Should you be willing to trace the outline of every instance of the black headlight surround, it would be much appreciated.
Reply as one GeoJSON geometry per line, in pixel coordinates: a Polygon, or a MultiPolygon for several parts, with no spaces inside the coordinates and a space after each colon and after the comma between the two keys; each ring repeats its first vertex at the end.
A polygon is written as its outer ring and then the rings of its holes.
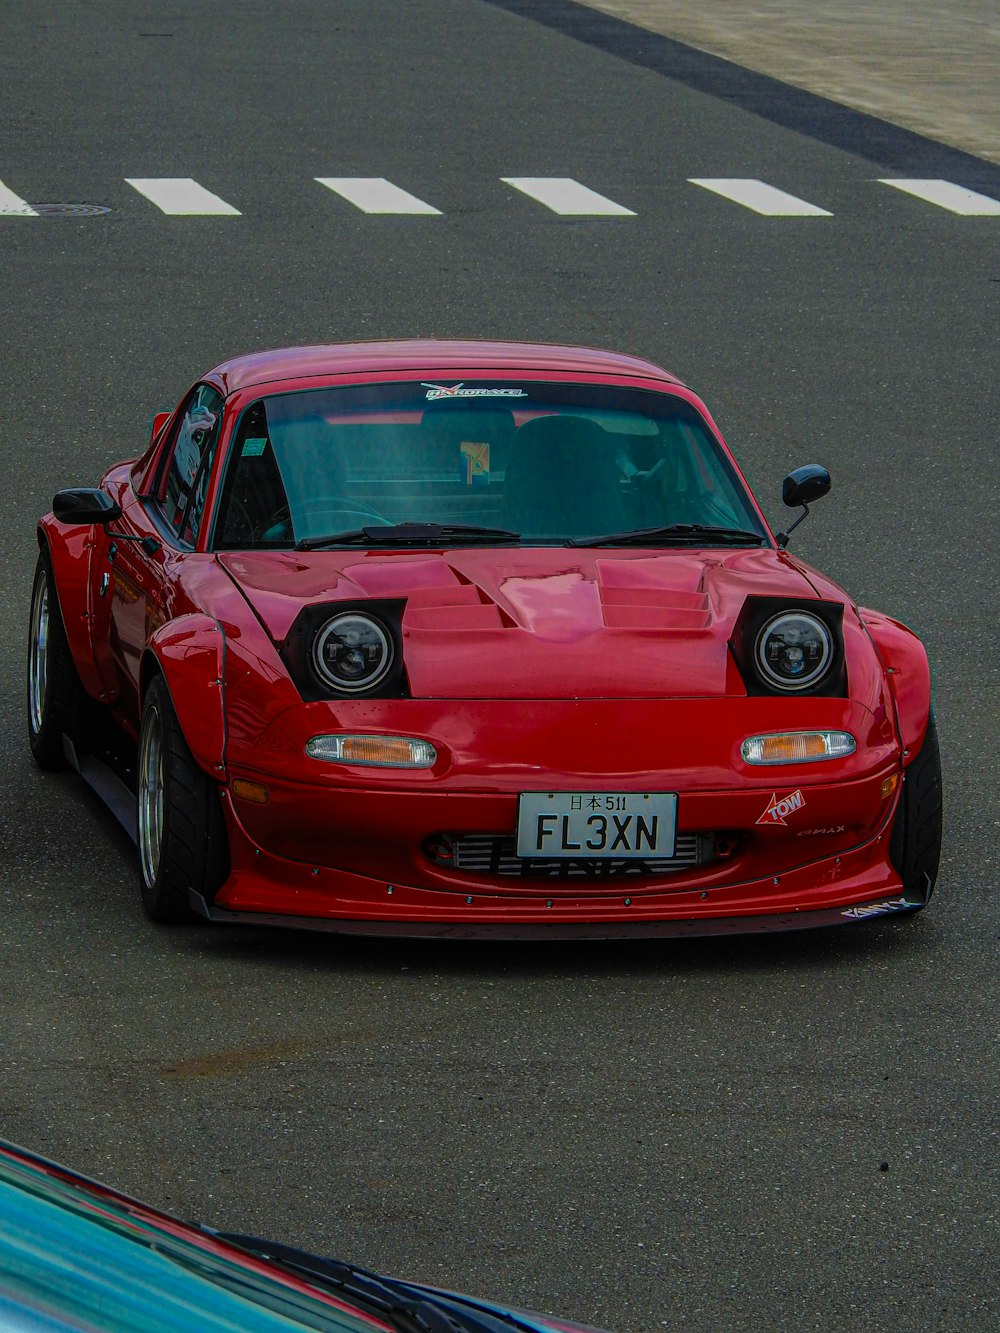
{"type": "Polygon", "coordinates": [[[752,696],[805,697],[846,697],[846,678],[843,641],[843,605],[837,602],[781,597],[747,597],[737,620],[729,645],[739,669],[748,694],[752,696]],[[791,682],[785,687],[766,672],[757,658],[757,645],[764,627],[777,618],[789,614],[800,614],[814,617],[824,625],[830,635],[830,652],[824,671],[814,683],[799,687],[791,682]]]}
{"type": "Polygon", "coordinates": [[[304,701],[407,697],[409,693],[403,663],[401,623],[406,599],[359,599],[324,603],[305,607],[297,616],[278,652],[304,701]],[[359,687],[346,683],[341,689],[330,674],[324,672],[318,667],[315,652],[320,648],[332,622],[340,618],[358,616],[371,621],[387,644],[392,659],[387,669],[378,674],[371,685],[359,687]]]}

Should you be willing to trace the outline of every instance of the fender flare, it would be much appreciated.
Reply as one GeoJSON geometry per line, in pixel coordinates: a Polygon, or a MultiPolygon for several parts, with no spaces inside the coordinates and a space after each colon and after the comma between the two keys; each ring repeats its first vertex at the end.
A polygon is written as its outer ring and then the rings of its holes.
{"type": "Polygon", "coordinates": [[[60,524],[49,514],[39,522],[36,535],[40,552],[47,559],[70,654],[85,692],[93,698],[105,703],[114,696],[115,690],[111,680],[102,673],[94,657],[90,611],[90,571],[94,542],[94,529],[60,524]]]}
{"type": "Polygon", "coordinates": [[[917,756],[924,741],[932,705],[932,691],[930,667],[926,650],[920,638],[904,624],[877,611],[859,607],[859,615],[886,673],[896,710],[898,728],[903,749],[902,763],[904,768],[917,756]]]}
{"type": "Polygon", "coordinates": [[[182,733],[196,763],[217,782],[226,781],[225,756],[227,736],[224,685],[226,636],[218,621],[203,613],[189,613],[164,624],[152,635],[143,654],[140,670],[140,702],[157,670],[165,680],[182,733]]]}

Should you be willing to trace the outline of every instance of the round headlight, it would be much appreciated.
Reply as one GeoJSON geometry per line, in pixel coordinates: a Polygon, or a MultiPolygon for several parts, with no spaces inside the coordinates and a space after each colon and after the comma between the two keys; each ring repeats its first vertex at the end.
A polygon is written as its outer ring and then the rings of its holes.
{"type": "Polygon", "coordinates": [[[765,623],[757,638],[755,649],[756,664],[764,682],[787,691],[797,691],[815,685],[825,673],[833,657],[833,644],[830,630],[821,619],[805,611],[789,611],[774,616],[765,623]]]}
{"type": "Polygon", "coordinates": [[[312,660],[315,671],[321,680],[340,692],[355,693],[370,690],[384,678],[392,665],[394,654],[392,639],[381,623],[373,618],[357,612],[344,612],[328,620],[317,633],[312,646],[312,660]]]}

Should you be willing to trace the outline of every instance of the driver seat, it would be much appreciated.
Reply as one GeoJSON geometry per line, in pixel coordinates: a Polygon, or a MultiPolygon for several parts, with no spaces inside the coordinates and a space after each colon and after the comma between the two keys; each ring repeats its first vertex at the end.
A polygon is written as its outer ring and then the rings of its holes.
{"type": "Polygon", "coordinates": [[[555,414],[532,418],[514,432],[505,478],[503,525],[528,537],[588,537],[630,528],[622,488],[622,473],[615,462],[613,442],[601,426],[586,418],[555,414]]]}

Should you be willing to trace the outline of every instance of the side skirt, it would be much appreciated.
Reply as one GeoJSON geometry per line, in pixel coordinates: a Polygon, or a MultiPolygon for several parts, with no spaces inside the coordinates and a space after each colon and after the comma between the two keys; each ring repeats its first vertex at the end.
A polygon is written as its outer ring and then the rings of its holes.
{"type": "Polygon", "coordinates": [[[116,747],[109,749],[106,759],[88,752],[79,754],[71,738],[63,734],[63,747],[67,760],[106,806],[134,843],[137,839],[137,818],[135,789],[128,784],[127,777],[129,771],[134,778],[134,759],[130,768],[126,766],[127,756],[116,747]],[[125,775],[120,772],[124,767],[125,775]]]}

